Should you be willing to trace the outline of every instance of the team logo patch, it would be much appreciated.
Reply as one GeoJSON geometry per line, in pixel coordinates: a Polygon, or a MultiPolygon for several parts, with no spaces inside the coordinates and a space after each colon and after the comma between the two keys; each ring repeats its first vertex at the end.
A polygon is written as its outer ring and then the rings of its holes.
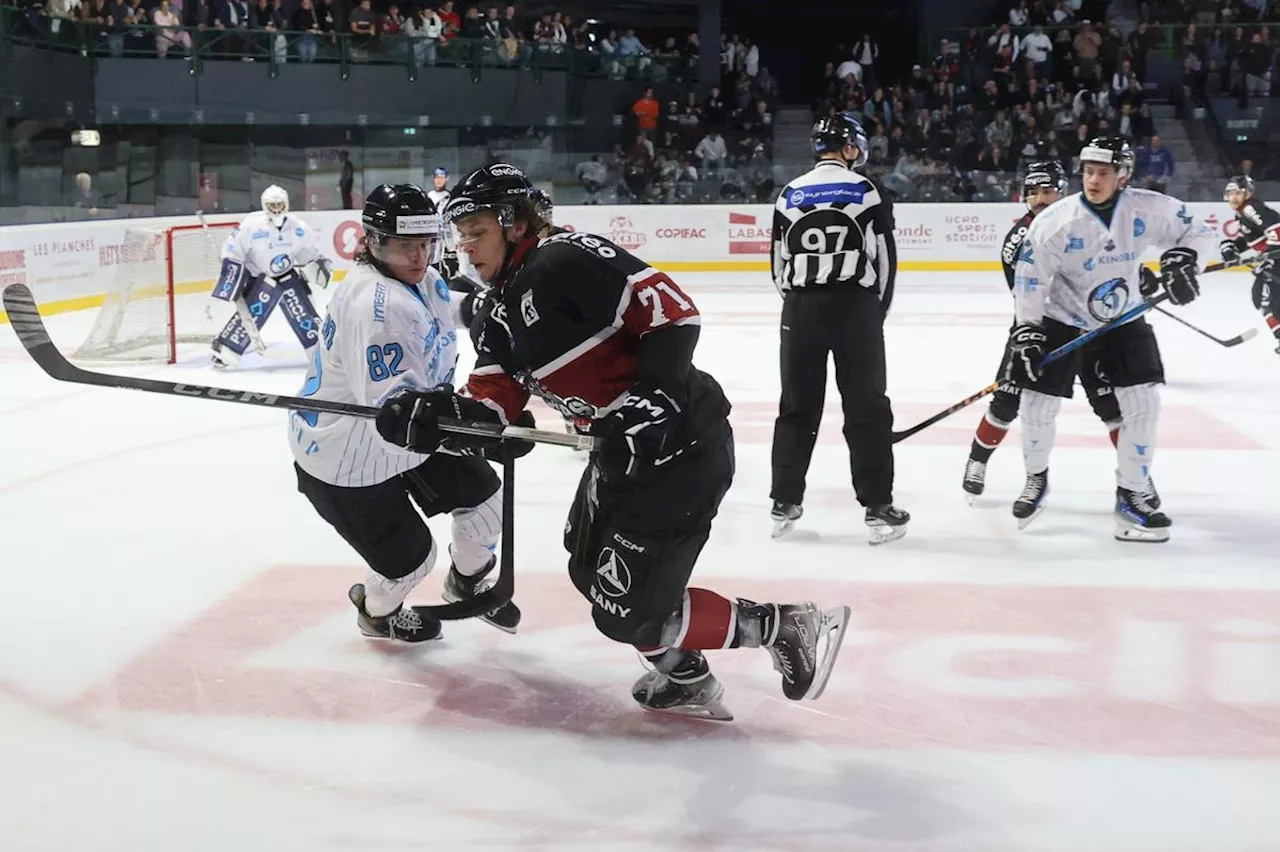
{"type": "Polygon", "coordinates": [[[540,317],[534,305],[534,294],[532,290],[527,290],[521,297],[520,303],[522,320],[527,327],[532,325],[538,321],[540,317]]]}
{"type": "Polygon", "coordinates": [[[1129,301],[1130,290],[1123,278],[1113,278],[1098,286],[1090,293],[1088,301],[1088,309],[1093,318],[1104,323],[1114,319],[1123,312],[1129,301]]]}
{"type": "Polygon", "coordinates": [[[451,301],[451,293],[445,281],[441,277],[437,277],[435,284],[435,290],[440,299],[446,302],[451,301]]]}
{"type": "Polygon", "coordinates": [[[630,591],[632,580],[630,569],[619,553],[612,547],[608,546],[602,549],[597,563],[596,576],[597,585],[602,594],[612,598],[617,598],[626,594],[630,591]]]}
{"type": "Polygon", "coordinates": [[[292,262],[288,254],[282,254],[273,257],[270,263],[270,270],[273,275],[279,275],[289,270],[292,266],[292,262]]]}
{"type": "Polygon", "coordinates": [[[1143,236],[1146,230],[1146,225],[1144,220],[1139,217],[1135,217],[1133,225],[1133,235],[1135,238],[1143,236]]]}

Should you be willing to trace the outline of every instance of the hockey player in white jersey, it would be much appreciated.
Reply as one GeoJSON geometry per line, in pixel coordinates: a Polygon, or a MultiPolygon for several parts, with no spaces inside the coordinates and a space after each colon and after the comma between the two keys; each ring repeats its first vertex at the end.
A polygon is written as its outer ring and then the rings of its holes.
{"type": "Polygon", "coordinates": [[[1116,538],[1125,541],[1167,541],[1171,523],[1146,494],[1154,454],[1164,372],[1154,332],[1142,316],[1097,337],[1072,356],[1042,366],[1043,356],[1088,330],[1098,328],[1163,289],[1175,305],[1187,304],[1199,295],[1198,271],[1217,256],[1218,245],[1211,229],[1191,216],[1186,204],[1167,195],[1126,186],[1134,165],[1131,147],[1118,136],[1092,139],[1080,152],[1083,191],[1056,202],[1036,217],[1023,241],[1015,271],[1016,323],[1009,340],[1008,379],[1022,389],[1022,443],[1027,475],[1025,487],[1012,512],[1023,527],[1040,512],[1049,490],[1049,462],[1061,400],[1072,395],[1072,378],[1078,370],[1090,370],[1113,385],[1123,421],[1117,441],[1116,538]],[[1158,276],[1138,262],[1147,249],[1163,249],[1158,276]]]}
{"type": "Polygon", "coordinates": [[[330,262],[321,251],[314,231],[298,217],[290,214],[288,194],[282,187],[272,185],[261,196],[262,210],[249,214],[227,240],[223,247],[221,272],[211,296],[234,304],[236,312],[213,342],[213,367],[223,370],[234,367],[251,345],[260,352],[264,348],[258,333],[277,306],[282,305],[287,319],[304,350],[310,350],[318,340],[320,321],[310,297],[310,287],[300,269],[313,261],[318,269],[315,283],[322,288],[327,287],[330,276],[330,262]]]}
{"type": "MultiPolygon", "coordinates": [[[[501,527],[501,482],[484,457],[442,449],[428,455],[413,452],[382,440],[372,420],[298,410],[290,413],[290,437],[299,489],[318,512],[362,557],[369,568],[364,582],[352,586],[348,595],[358,611],[357,624],[366,636],[416,642],[437,638],[442,627],[435,617],[403,604],[410,592],[432,569],[438,557],[436,543],[414,504],[428,517],[447,512],[452,516],[451,568],[444,584],[444,599],[457,602],[488,589],[501,527]]],[[[331,299],[301,396],[377,407],[401,393],[447,385],[454,379],[458,334],[450,307],[451,293],[431,263],[439,246],[441,216],[422,189],[411,184],[381,185],[368,196],[363,209],[364,242],[355,266],[331,299]]],[[[502,630],[516,632],[521,611],[509,602],[482,617],[502,630]]]]}

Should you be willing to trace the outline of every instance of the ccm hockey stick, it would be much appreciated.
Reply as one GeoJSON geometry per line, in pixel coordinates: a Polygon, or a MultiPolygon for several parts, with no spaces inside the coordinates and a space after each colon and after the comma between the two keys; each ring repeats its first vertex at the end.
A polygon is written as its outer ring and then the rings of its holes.
{"type": "Polygon", "coordinates": [[[1158,306],[1157,311],[1218,344],[1224,347],[1233,347],[1241,344],[1255,337],[1257,333],[1257,329],[1253,327],[1230,339],[1221,339],[1205,331],[1174,313],[1158,306]]]}
{"type": "MultiPolygon", "coordinates": [[[[54,379],[67,382],[229,402],[265,407],[375,418],[379,408],[303,398],[92,372],[72,365],[51,341],[28,286],[13,284],[3,291],[3,303],[21,344],[38,366],[54,379]]],[[[514,460],[507,455],[503,460],[504,483],[504,511],[499,575],[492,588],[464,601],[442,605],[417,607],[420,611],[443,620],[465,619],[491,612],[509,601],[514,591],[513,563],[514,559],[513,521],[514,517],[514,460]]],[[[595,444],[591,437],[512,426],[441,419],[439,428],[446,432],[520,440],[589,449],[595,444]]]]}

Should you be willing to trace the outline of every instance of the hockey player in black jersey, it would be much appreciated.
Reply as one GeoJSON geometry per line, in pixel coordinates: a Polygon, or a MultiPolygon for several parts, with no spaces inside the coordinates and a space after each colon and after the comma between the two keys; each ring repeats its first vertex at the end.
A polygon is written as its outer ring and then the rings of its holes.
{"type": "MultiPolygon", "coordinates": [[[[971,505],[984,491],[986,470],[989,459],[1003,440],[1018,414],[1020,400],[1019,387],[1004,381],[995,393],[975,432],[962,483],[971,505]]],[[[1023,197],[1028,210],[1013,226],[1005,238],[1001,250],[1001,262],[1007,285],[1011,292],[1014,286],[1014,270],[1021,244],[1034,218],[1047,207],[1064,196],[1067,186],[1066,172],[1057,160],[1030,162],[1023,183],[1023,197]]],[[[1113,447],[1118,440],[1122,418],[1114,392],[1095,363],[1083,364],[1079,377],[1089,403],[1095,413],[1106,426],[1113,447]]],[[[1007,351],[997,373],[998,378],[1006,375],[1008,355],[1007,351]]],[[[1151,496],[1155,509],[1159,506],[1159,498],[1152,485],[1151,496]]]]}
{"type": "MultiPolygon", "coordinates": [[[[631,695],[645,708],[720,720],[731,718],[720,702],[723,690],[702,651],[744,647],[766,647],[782,677],[783,695],[794,700],[819,697],[828,678],[850,613],[846,606],[824,611],[812,603],[756,603],[689,586],[690,576],[734,473],[733,437],[727,417],[730,407],[716,379],[692,365],[701,320],[693,302],[672,279],[601,236],[554,228],[526,176],[514,165],[496,164],[476,170],[455,187],[445,215],[460,248],[492,291],[473,328],[478,361],[461,396],[446,388],[411,392],[388,402],[378,419],[380,433],[389,440],[423,452],[442,444],[438,417],[512,423],[524,416],[531,393],[585,426],[601,441],[582,476],[564,533],[570,579],[589,602],[596,628],[609,639],[635,647],[654,668],[634,685],[631,695]]],[[[449,435],[449,443],[475,441],[449,435]]]]}
{"type": "MultiPolygon", "coordinates": [[[[1238,175],[1229,179],[1224,190],[1224,199],[1235,212],[1239,228],[1238,237],[1221,241],[1220,250],[1224,263],[1239,263],[1244,252],[1251,250],[1261,253],[1280,249],[1280,214],[1258,199],[1254,198],[1254,182],[1250,176],[1238,175]]],[[[1267,325],[1277,340],[1276,353],[1280,353],[1280,259],[1265,259],[1257,266],[1251,295],[1255,308],[1261,312],[1267,325]]]]}

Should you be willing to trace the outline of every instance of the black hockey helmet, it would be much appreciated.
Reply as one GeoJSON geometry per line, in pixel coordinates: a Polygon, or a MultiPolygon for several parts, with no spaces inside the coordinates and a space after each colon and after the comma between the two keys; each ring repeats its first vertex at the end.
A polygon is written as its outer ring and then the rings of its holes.
{"type": "Polygon", "coordinates": [[[441,230],[441,222],[435,204],[420,187],[412,184],[382,184],[373,190],[366,199],[362,212],[361,221],[367,236],[373,234],[382,239],[390,237],[438,237],[441,230]]]}
{"type": "MultiPolygon", "coordinates": [[[[388,255],[387,247],[390,241],[396,239],[406,240],[423,239],[427,240],[427,263],[434,262],[438,255],[442,228],[441,219],[434,203],[420,187],[412,184],[382,184],[373,190],[365,200],[361,218],[365,234],[365,243],[371,259],[375,264],[384,264],[389,260],[397,260],[388,255]]],[[[379,268],[384,274],[388,274],[386,268],[379,268]]]]}
{"type": "Polygon", "coordinates": [[[1081,174],[1086,163],[1100,163],[1115,166],[1120,177],[1127,177],[1132,174],[1134,163],[1134,153],[1132,148],[1124,138],[1119,136],[1101,136],[1090,139],[1082,149],[1079,156],[1081,174]]]}
{"type": "Polygon", "coordinates": [[[1023,182],[1024,193],[1034,187],[1047,187],[1055,189],[1061,194],[1065,194],[1067,187],[1067,178],[1065,169],[1058,160],[1045,160],[1043,161],[1034,161],[1029,164],[1023,182]]]}
{"type": "Polygon", "coordinates": [[[446,225],[455,225],[459,220],[483,211],[491,211],[496,214],[500,225],[505,228],[515,224],[517,209],[525,202],[534,203],[536,211],[535,195],[537,191],[524,173],[514,165],[499,163],[479,168],[464,177],[451,191],[451,199],[444,210],[444,221],[446,225]]]}
{"type": "Polygon", "coordinates": [[[1226,201],[1229,193],[1234,192],[1243,192],[1246,199],[1253,196],[1254,192],[1254,182],[1251,176],[1243,174],[1238,174],[1229,178],[1224,188],[1223,194],[1226,201]]]}
{"type": "Polygon", "coordinates": [[[814,125],[811,134],[811,141],[814,154],[820,157],[825,154],[842,154],[846,146],[854,146],[858,151],[858,157],[853,161],[845,161],[850,169],[865,164],[868,159],[868,139],[860,122],[852,112],[844,111],[832,116],[823,117],[814,125]]]}

